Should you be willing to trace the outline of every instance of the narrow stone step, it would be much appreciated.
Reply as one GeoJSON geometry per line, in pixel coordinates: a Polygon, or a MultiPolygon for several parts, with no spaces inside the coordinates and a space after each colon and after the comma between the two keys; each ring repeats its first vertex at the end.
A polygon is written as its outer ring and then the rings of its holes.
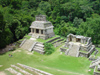
{"type": "Polygon", "coordinates": [[[33,52],[34,51],[41,53],[41,52],[44,53],[45,51],[35,48],[34,48],[33,52]]]}
{"type": "Polygon", "coordinates": [[[8,69],[4,69],[6,70],[12,73],[12,74],[19,75],[24,75],[18,72],[12,68],[6,68],[8,69]]]}
{"type": "Polygon", "coordinates": [[[37,46],[35,46],[34,49],[37,49],[44,50],[44,48],[37,46]]]}
{"type": "Polygon", "coordinates": [[[37,42],[37,44],[42,44],[43,46],[43,43],[41,42],[37,42]]]}
{"type": "Polygon", "coordinates": [[[26,75],[34,75],[30,73],[24,70],[23,70],[20,68],[14,65],[11,65],[11,67],[12,67],[20,71],[20,72],[25,74],[26,75]]]}
{"type": "Polygon", "coordinates": [[[60,38],[60,36],[56,37],[46,42],[46,43],[50,43],[55,40],[60,38]]]}
{"type": "Polygon", "coordinates": [[[39,38],[39,34],[32,34],[32,38],[39,38]]]}
{"type": "Polygon", "coordinates": [[[18,63],[17,64],[23,67],[27,67],[25,68],[30,69],[38,72],[43,74],[44,75],[54,75],[47,72],[34,68],[28,66],[18,63]]]}
{"type": "Polygon", "coordinates": [[[52,44],[56,44],[54,43],[62,41],[65,39],[57,39],[57,40],[52,42],[52,44]]]}
{"type": "Polygon", "coordinates": [[[33,50],[43,51],[45,51],[37,48],[33,48],[33,50]]]}
{"type": "Polygon", "coordinates": [[[44,75],[40,73],[38,73],[38,72],[33,70],[29,67],[28,67],[25,65],[18,63],[16,64],[19,65],[19,66],[32,72],[36,74],[33,75],[44,75]]]}
{"type": "Polygon", "coordinates": [[[44,45],[40,44],[36,44],[36,46],[44,47],[44,45]]]}

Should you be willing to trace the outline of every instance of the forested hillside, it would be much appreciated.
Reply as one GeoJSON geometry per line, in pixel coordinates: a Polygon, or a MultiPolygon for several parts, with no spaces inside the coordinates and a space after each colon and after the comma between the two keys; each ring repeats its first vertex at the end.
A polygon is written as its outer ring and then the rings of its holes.
{"type": "Polygon", "coordinates": [[[29,33],[30,31],[29,26],[30,26],[32,21],[34,21],[36,15],[38,15],[43,14],[41,15],[46,15],[48,20],[52,22],[54,26],[54,30],[55,34],[67,37],[67,34],[71,33],[81,35],[92,37],[92,40],[94,44],[99,44],[100,42],[100,0],[0,0],[0,48],[2,48],[6,46],[6,45],[15,41],[16,41],[24,36],[24,35],[29,33]]]}

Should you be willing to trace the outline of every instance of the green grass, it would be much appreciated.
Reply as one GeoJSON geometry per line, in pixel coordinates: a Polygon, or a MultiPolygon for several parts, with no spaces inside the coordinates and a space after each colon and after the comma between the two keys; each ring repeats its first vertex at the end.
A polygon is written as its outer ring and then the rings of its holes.
{"type": "MultiPolygon", "coordinates": [[[[18,65],[15,66],[17,66],[23,70],[28,71],[26,72],[30,73],[34,75],[37,75],[35,72],[31,71],[28,69],[22,67],[18,65]]],[[[24,74],[23,73],[23,75],[24,75],[24,74]]]]}
{"type": "Polygon", "coordinates": [[[51,73],[55,75],[78,75],[82,74],[87,75],[91,75],[93,74],[93,70],[92,72],[88,72],[90,63],[92,62],[87,59],[88,58],[82,57],[77,58],[75,57],[67,56],[64,54],[61,55],[59,51],[59,48],[62,46],[55,48],[55,52],[50,55],[42,55],[36,52],[33,53],[35,54],[29,55],[28,56],[27,52],[19,48],[19,49],[16,50],[21,50],[21,52],[18,52],[12,53],[13,51],[8,52],[2,55],[0,55],[0,65],[2,65],[4,66],[0,68],[0,71],[4,71],[6,68],[10,67],[11,64],[17,65],[15,64],[19,63],[24,64],[38,69],[51,73]],[[13,56],[14,57],[10,57],[7,55],[12,54],[13,56]]]}
{"type": "Polygon", "coordinates": [[[98,54],[97,52],[96,56],[100,56],[100,48],[96,47],[96,49],[98,50],[98,54]]]}
{"type": "Polygon", "coordinates": [[[39,38],[35,41],[45,43],[47,41],[39,38]]]}
{"type": "Polygon", "coordinates": [[[4,72],[8,75],[15,75],[9,72],[9,71],[5,70],[4,72]]]}

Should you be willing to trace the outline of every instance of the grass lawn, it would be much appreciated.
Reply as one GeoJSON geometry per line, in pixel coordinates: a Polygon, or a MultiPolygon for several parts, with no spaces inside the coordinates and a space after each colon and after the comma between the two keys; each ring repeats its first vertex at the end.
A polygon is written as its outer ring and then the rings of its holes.
{"type": "Polygon", "coordinates": [[[100,48],[97,47],[96,49],[99,51],[96,55],[96,56],[100,56],[100,48]]]}
{"type": "Polygon", "coordinates": [[[0,66],[0,71],[3,71],[9,75],[10,75],[9,73],[4,70],[9,67],[10,67],[11,64],[15,64],[16,65],[18,63],[24,64],[38,69],[51,73],[55,75],[93,75],[93,70],[90,72],[88,72],[90,63],[92,62],[87,59],[88,58],[82,57],[77,57],[79,58],[75,57],[67,56],[63,53],[61,54],[60,55],[59,48],[62,46],[55,48],[55,52],[50,55],[40,55],[40,54],[35,52],[32,54],[31,55],[27,54],[28,52],[19,48],[14,51],[16,52],[12,51],[8,52],[2,55],[0,55],[0,65],[4,65],[1,67],[0,66]],[[9,57],[9,54],[12,54],[13,56],[14,57],[9,57]],[[18,52],[19,49],[22,52],[18,52]]]}

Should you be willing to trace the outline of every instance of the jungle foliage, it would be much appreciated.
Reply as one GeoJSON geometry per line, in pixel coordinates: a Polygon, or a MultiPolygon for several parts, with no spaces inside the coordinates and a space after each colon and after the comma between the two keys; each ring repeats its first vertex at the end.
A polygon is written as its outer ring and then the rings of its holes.
{"type": "Polygon", "coordinates": [[[44,43],[44,46],[45,54],[48,55],[52,54],[54,51],[55,50],[52,44],[50,43],[44,43]]]}
{"type": "Polygon", "coordinates": [[[64,36],[66,37],[69,33],[73,33],[74,34],[87,36],[92,38],[93,43],[97,44],[100,43],[100,0],[0,0],[0,48],[2,48],[6,46],[8,44],[18,40],[22,38],[24,35],[29,33],[30,31],[29,26],[30,26],[32,21],[34,21],[36,15],[41,15],[39,14],[46,15],[48,20],[52,22],[54,26],[54,30],[55,34],[59,35],[64,36]]]}

